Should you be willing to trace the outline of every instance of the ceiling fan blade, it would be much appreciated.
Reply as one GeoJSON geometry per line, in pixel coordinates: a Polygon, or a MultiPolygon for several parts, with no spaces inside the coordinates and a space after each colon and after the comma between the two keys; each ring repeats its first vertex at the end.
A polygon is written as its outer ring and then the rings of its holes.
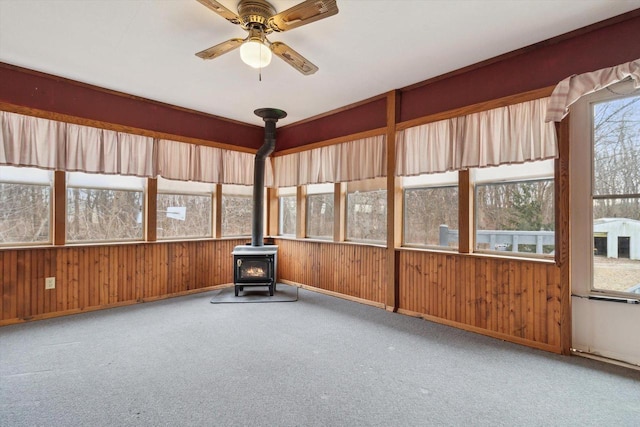
{"type": "Polygon", "coordinates": [[[338,8],[335,0],[307,0],[273,16],[268,20],[267,24],[273,31],[280,32],[286,31],[334,15],[338,13],[338,8]]]}
{"type": "Polygon", "coordinates": [[[234,13],[221,4],[217,1],[213,0],[197,0],[197,1],[215,12],[230,22],[234,24],[240,24],[240,18],[234,13]]]}
{"type": "Polygon", "coordinates": [[[195,55],[203,59],[214,59],[218,57],[239,47],[246,40],[239,38],[235,38],[226,41],[197,53],[195,55]]]}
{"type": "Polygon", "coordinates": [[[274,42],[276,43],[271,43],[270,48],[275,55],[276,55],[303,74],[308,75],[312,74],[318,71],[318,67],[310,62],[297,52],[285,44],[280,42],[274,42]]]}

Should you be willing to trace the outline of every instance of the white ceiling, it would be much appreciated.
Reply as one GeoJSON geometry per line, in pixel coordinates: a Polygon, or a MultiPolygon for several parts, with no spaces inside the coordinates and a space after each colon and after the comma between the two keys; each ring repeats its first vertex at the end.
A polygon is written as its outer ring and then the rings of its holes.
{"type": "MultiPolygon", "coordinates": [[[[258,81],[258,72],[241,62],[238,49],[209,62],[196,57],[195,53],[230,38],[245,37],[245,31],[225,20],[195,0],[0,0],[0,61],[163,102],[257,125],[263,122],[252,113],[255,108],[270,107],[284,109],[289,115],[281,124],[289,124],[402,87],[538,42],[640,7],[639,0],[338,0],[339,14],[286,32],[271,34],[270,41],[283,41],[321,68],[315,75],[304,76],[276,57],[262,72],[262,81],[258,81]]],[[[278,12],[288,8],[300,1],[272,0],[278,12]]],[[[237,0],[218,0],[235,12],[237,0]]]]}

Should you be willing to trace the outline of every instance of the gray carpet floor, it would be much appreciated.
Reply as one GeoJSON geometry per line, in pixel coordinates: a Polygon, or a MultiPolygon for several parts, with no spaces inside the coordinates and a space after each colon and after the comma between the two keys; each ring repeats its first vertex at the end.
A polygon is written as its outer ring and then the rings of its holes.
{"type": "Polygon", "coordinates": [[[0,328],[0,426],[477,426],[640,426],[640,372],[578,357],[562,357],[302,289],[294,304],[210,304],[210,292],[155,302],[0,328]]]}

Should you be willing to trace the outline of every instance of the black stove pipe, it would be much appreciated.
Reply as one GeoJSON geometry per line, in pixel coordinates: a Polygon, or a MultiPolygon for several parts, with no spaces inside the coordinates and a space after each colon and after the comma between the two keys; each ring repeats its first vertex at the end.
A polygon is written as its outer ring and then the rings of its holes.
{"type": "Polygon", "coordinates": [[[278,119],[286,117],[286,112],[277,109],[269,108],[262,108],[254,111],[255,114],[263,118],[265,125],[265,131],[264,142],[255,155],[254,168],[253,202],[252,225],[252,241],[251,245],[260,247],[264,245],[264,226],[263,222],[264,214],[264,177],[265,159],[275,150],[276,136],[276,123],[278,119]]]}

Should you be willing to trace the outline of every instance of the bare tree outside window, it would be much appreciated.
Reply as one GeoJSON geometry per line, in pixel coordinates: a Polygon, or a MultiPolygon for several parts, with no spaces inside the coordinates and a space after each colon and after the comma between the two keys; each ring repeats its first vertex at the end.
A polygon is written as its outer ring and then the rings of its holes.
{"type": "Polygon", "coordinates": [[[158,238],[187,238],[212,237],[212,195],[166,194],[158,194],[157,201],[157,234],[158,238]]]}
{"type": "Polygon", "coordinates": [[[333,193],[326,194],[311,194],[307,195],[307,237],[333,238],[334,212],[334,197],[333,193]]]}
{"type": "Polygon", "coordinates": [[[251,196],[243,195],[222,194],[222,236],[246,236],[251,235],[252,227],[252,220],[253,202],[251,196]]]}
{"type": "Polygon", "coordinates": [[[139,240],[143,239],[143,217],[142,212],[144,195],[142,191],[103,189],[79,188],[67,188],[67,241],[72,242],[97,241],[116,241],[139,240]]]}
{"type": "Polygon", "coordinates": [[[0,183],[0,245],[16,243],[47,243],[51,242],[50,231],[51,203],[51,186],[10,183],[0,183]]]}
{"type": "Polygon", "coordinates": [[[386,241],[386,223],[387,209],[386,190],[376,190],[374,191],[358,191],[347,194],[347,220],[346,225],[347,239],[353,240],[386,241]]]}
{"type": "Polygon", "coordinates": [[[408,188],[404,190],[404,244],[411,245],[443,246],[453,248],[458,248],[458,238],[452,237],[453,232],[458,230],[458,187],[431,187],[429,188],[408,188]]]}
{"type": "Polygon", "coordinates": [[[640,96],[620,96],[608,101],[593,104],[593,215],[594,225],[593,289],[600,290],[625,292],[640,294],[640,96]]]}
{"type": "Polygon", "coordinates": [[[297,216],[296,207],[297,203],[295,194],[290,196],[279,196],[279,235],[285,235],[296,236],[296,214],[297,216]]]}

